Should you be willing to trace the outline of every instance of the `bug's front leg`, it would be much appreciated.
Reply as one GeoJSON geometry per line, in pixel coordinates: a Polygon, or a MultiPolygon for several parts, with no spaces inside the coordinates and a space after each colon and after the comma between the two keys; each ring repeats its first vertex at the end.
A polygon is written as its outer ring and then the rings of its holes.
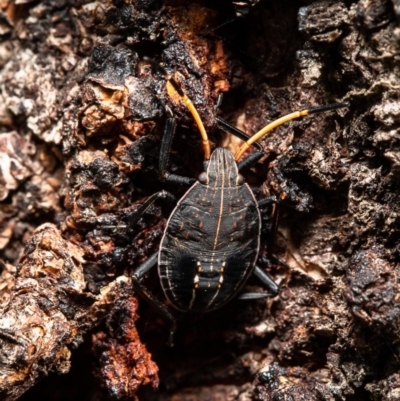
{"type": "Polygon", "coordinates": [[[175,134],[176,128],[176,120],[172,117],[167,119],[162,140],[160,153],[159,164],[159,172],[161,180],[181,185],[192,185],[196,180],[192,178],[172,174],[167,171],[172,143],[175,134]]]}
{"type": "Polygon", "coordinates": [[[169,335],[168,345],[172,347],[174,335],[176,331],[177,325],[176,320],[166,307],[141,283],[141,280],[145,274],[157,265],[158,256],[158,252],[151,256],[148,260],[138,267],[132,276],[132,284],[136,292],[159,312],[165,319],[169,320],[171,325],[169,335]]]}

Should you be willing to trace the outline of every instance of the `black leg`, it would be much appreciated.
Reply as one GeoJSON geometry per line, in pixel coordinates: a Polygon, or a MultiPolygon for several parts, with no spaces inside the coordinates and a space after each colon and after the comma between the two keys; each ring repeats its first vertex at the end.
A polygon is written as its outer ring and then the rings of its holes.
{"type": "Polygon", "coordinates": [[[176,204],[177,200],[175,196],[169,192],[164,190],[162,190],[152,195],[148,198],[145,201],[138,209],[133,216],[134,220],[129,223],[133,224],[139,220],[142,215],[159,199],[164,199],[172,203],[176,204]]]}
{"type": "Polygon", "coordinates": [[[253,273],[264,285],[268,290],[270,292],[248,292],[240,294],[236,299],[241,300],[251,300],[262,299],[278,295],[279,291],[279,287],[267,273],[257,266],[255,266],[253,273]]]}
{"type": "Polygon", "coordinates": [[[218,95],[217,100],[215,104],[213,109],[214,113],[215,115],[222,104],[223,98],[223,94],[221,91],[218,95]]]}
{"type": "Polygon", "coordinates": [[[261,208],[267,206],[272,205],[272,222],[270,230],[268,237],[267,245],[268,259],[274,259],[274,258],[271,252],[276,239],[277,227],[279,215],[279,199],[274,196],[270,196],[260,200],[258,203],[258,207],[261,208]]]}
{"type": "Polygon", "coordinates": [[[284,261],[276,256],[272,254],[269,257],[270,259],[275,261],[278,264],[282,266],[288,270],[290,270],[291,269],[289,265],[284,261]]]}
{"type": "Polygon", "coordinates": [[[246,169],[252,166],[258,162],[264,155],[264,153],[259,151],[257,151],[244,158],[242,161],[237,164],[239,172],[241,172],[246,169]]]}
{"type": "Polygon", "coordinates": [[[158,252],[156,252],[141,265],[136,269],[132,277],[138,280],[142,279],[144,275],[154,267],[157,265],[158,252]]]}
{"type": "MultiPolygon", "coordinates": [[[[268,274],[263,270],[256,265],[252,274],[259,279],[265,286],[269,292],[267,293],[243,293],[238,296],[237,299],[242,300],[250,300],[261,299],[278,295],[279,291],[279,287],[268,274]]],[[[273,206],[272,215],[272,219],[271,231],[269,236],[269,240],[267,246],[268,256],[268,260],[272,259],[273,260],[288,268],[287,264],[275,256],[271,253],[272,247],[275,240],[277,227],[278,215],[278,211],[279,200],[275,196],[271,196],[263,199],[258,202],[258,206],[259,208],[271,205],[273,206]]]]}
{"type": "Polygon", "coordinates": [[[163,138],[161,145],[159,163],[159,172],[161,179],[165,179],[166,175],[168,174],[167,169],[168,166],[172,143],[176,130],[176,122],[174,118],[168,118],[165,125],[163,138]]]}
{"type": "Polygon", "coordinates": [[[259,201],[258,203],[258,207],[261,208],[265,206],[268,206],[272,204],[278,204],[279,201],[277,197],[276,199],[276,196],[271,196],[264,198],[259,201]]]}
{"type": "Polygon", "coordinates": [[[127,223],[123,225],[119,224],[120,225],[102,225],[100,229],[110,229],[125,228],[133,226],[152,205],[159,199],[164,199],[176,205],[177,200],[175,196],[168,192],[164,190],[161,191],[156,193],[147,198],[144,203],[140,205],[138,209],[129,214],[130,215],[123,219],[127,223]]]}
{"type": "Polygon", "coordinates": [[[173,345],[173,337],[177,327],[176,320],[166,307],[158,300],[155,297],[142,283],[141,285],[140,279],[150,270],[157,265],[158,252],[153,254],[150,258],[139,267],[132,276],[132,284],[136,292],[159,312],[165,319],[169,320],[171,324],[168,343],[172,347],[173,345]]]}
{"type": "Polygon", "coordinates": [[[276,296],[279,292],[279,287],[273,280],[269,275],[269,274],[257,266],[255,266],[253,273],[266,287],[270,292],[272,296],[276,296]]]}
{"type": "Polygon", "coordinates": [[[267,245],[267,250],[268,264],[271,260],[279,264],[290,271],[290,267],[282,260],[273,254],[272,253],[273,246],[275,242],[277,231],[279,212],[280,199],[274,196],[270,196],[263,199],[258,202],[258,207],[260,208],[265,206],[272,205],[273,207],[271,215],[272,215],[272,222],[268,238],[267,245]]]}
{"type": "Polygon", "coordinates": [[[170,182],[175,184],[184,185],[192,185],[196,180],[192,178],[171,174],[167,171],[172,143],[175,134],[176,128],[176,122],[174,118],[168,118],[165,126],[164,133],[161,146],[159,164],[159,171],[160,177],[163,181],[170,182]]]}
{"type": "Polygon", "coordinates": [[[267,255],[269,259],[273,258],[272,250],[276,239],[277,233],[279,214],[279,202],[275,202],[277,203],[273,203],[272,208],[273,206],[272,215],[272,222],[270,231],[269,240],[267,244],[267,255]]]}

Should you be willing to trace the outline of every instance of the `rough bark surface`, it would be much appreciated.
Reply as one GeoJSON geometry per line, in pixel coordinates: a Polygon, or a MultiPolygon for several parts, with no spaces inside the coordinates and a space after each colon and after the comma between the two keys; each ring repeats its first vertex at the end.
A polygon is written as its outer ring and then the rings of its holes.
{"type": "MultiPolygon", "coordinates": [[[[4,0],[0,6],[0,252],[2,272],[0,278],[0,400],[129,399],[152,400],[400,400],[399,326],[400,118],[400,4],[398,0],[321,1],[263,0],[233,1],[131,0],[44,0],[4,0]],[[244,175],[259,199],[271,194],[281,198],[279,228],[272,252],[287,263],[288,267],[266,263],[271,221],[270,209],[263,210],[264,226],[259,264],[265,267],[280,285],[280,295],[272,299],[252,302],[233,301],[221,310],[199,317],[174,313],[179,322],[175,348],[166,347],[168,324],[132,292],[129,274],[157,250],[172,206],[159,201],[139,219],[135,212],[147,197],[164,188],[180,197],[186,191],[158,180],[158,159],[165,121],[171,111],[180,125],[171,150],[170,172],[195,178],[202,170],[201,140],[190,114],[168,86],[158,64],[173,75],[196,106],[214,145],[236,150],[239,143],[216,128],[215,113],[251,135],[277,117],[296,109],[347,100],[351,107],[314,116],[280,127],[261,141],[266,156],[244,175]],[[218,111],[214,110],[220,93],[226,95],[218,111]]],[[[146,285],[163,300],[156,270],[146,277],[146,285]]],[[[249,287],[258,288],[258,282],[250,280],[249,287]]]]}

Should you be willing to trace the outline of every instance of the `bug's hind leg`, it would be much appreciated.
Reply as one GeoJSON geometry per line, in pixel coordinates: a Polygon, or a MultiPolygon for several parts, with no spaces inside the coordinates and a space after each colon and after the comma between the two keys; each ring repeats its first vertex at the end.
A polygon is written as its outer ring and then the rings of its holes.
{"type": "Polygon", "coordinates": [[[138,267],[132,276],[132,284],[136,292],[152,306],[156,309],[161,316],[170,321],[171,326],[170,327],[168,345],[172,347],[173,345],[173,339],[177,328],[177,324],[175,319],[169,311],[140,281],[143,276],[154,267],[157,266],[158,252],[151,256],[148,260],[138,267]]]}
{"type": "Polygon", "coordinates": [[[265,286],[270,292],[272,296],[274,296],[278,295],[279,291],[279,287],[275,282],[269,275],[269,274],[257,266],[256,265],[253,273],[265,286]]]}
{"type": "Polygon", "coordinates": [[[256,265],[252,275],[257,277],[264,285],[268,290],[270,292],[248,292],[240,294],[237,298],[239,300],[251,300],[260,299],[277,296],[279,292],[279,287],[267,273],[257,266],[256,265]]]}

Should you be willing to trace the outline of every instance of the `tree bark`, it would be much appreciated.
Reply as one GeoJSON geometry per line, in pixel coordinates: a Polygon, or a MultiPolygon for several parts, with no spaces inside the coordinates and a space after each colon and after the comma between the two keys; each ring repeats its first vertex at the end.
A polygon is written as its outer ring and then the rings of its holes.
{"type": "MultiPolygon", "coordinates": [[[[400,171],[399,34],[400,3],[396,0],[322,1],[208,1],[150,0],[54,1],[5,0],[0,8],[0,201],[0,249],[2,261],[0,319],[0,400],[45,400],[80,399],[201,400],[398,400],[400,392],[399,357],[399,185],[400,171]],[[179,123],[168,166],[171,173],[197,178],[202,171],[203,158],[200,135],[188,110],[167,84],[163,70],[173,76],[197,108],[213,144],[237,151],[239,142],[216,127],[216,114],[251,135],[273,120],[292,111],[347,100],[349,107],[304,118],[276,129],[261,141],[265,156],[244,175],[258,199],[271,195],[281,198],[276,238],[271,242],[271,209],[261,210],[264,224],[259,262],[280,285],[279,297],[251,302],[235,301],[210,314],[189,316],[173,311],[179,323],[174,349],[167,348],[168,324],[133,292],[129,276],[157,250],[172,206],[159,201],[138,220],[135,213],[147,197],[165,188],[179,198],[188,190],[158,180],[159,150],[166,118],[172,113],[179,123]],[[286,263],[267,260],[271,252],[286,263]],[[219,94],[224,94],[222,105],[216,110],[219,94]]],[[[146,286],[165,302],[155,268],[145,279],[146,286]]],[[[248,280],[249,288],[259,289],[259,283],[248,280]]]]}

